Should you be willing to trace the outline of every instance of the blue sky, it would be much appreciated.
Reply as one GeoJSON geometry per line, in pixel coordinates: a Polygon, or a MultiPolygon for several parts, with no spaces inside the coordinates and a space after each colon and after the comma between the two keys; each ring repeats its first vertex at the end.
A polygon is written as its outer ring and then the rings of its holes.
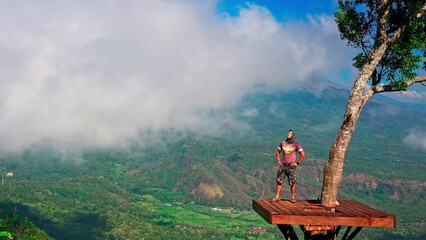
{"type": "MultiPolygon", "coordinates": [[[[279,23],[283,24],[290,22],[309,22],[312,16],[326,15],[327,16],[332,17],[337,8],[337,0],[324,0],[320,1],[316,0],[262,0],[255,1],[237,0],[218,0],[217,11],[221,14],[228,14],[235,17],[239,15],[240,11],[250,5],[257,5],[267,9],[279,23]]],[[[341,69],[339,77],[332,77],[328,79],[343,85],[351,86],[354,75],[354,70],[351,65],[346,66],[341,69]]]]}
{"type": "Polygon", "coordinates": [[[256,1],[234,0],[219,0],[218,7],[219,11],[228,13],[231,15],[237,15],[241,7],[250,4],[255,4],[267,8],[274,16],[278,21],[283,22],[291,20],[295,20],[302,21],[306,20],[307,15],[316,15],[321,14],[332,15],[336,11],[337,7],[337,0],[320,0],[322,1],[314,0],[264,0],[256,1]]]}
{"type": "MultiPolygon", "coordinates": [[[[232,16],[237,16],[240,10],[246,6],[251,4],[255,4],[266,8],[270,11],[277,21],[283,23],[291,21],[308,21],[309,17],[307,16],[320,15],[325,15],[332,16],[337,9],[337,0],[325,0],[321,1],[315,0],[263,0],[257,1],[235,0],[219,0],[217,7],[219,12],[229,14],[232,16]]],[[[415,92],[401,93],[388,93],[387,95],[391,97],[395,97],[400,100],[405,101],[420,103],[424,101],[426,97],[426,90],[424,86],[418,85],[413,85],[410,90],[415,90],[415,92]]],[[[349,67],[341,69],[341,78],[330,79],[328,80],[335,81],[340,84],[351,84],[354,77],[352,67],[348,66],[349,67]]],[[[425,75],[426,71],[420,71],[419,75],[425,75]]]]}

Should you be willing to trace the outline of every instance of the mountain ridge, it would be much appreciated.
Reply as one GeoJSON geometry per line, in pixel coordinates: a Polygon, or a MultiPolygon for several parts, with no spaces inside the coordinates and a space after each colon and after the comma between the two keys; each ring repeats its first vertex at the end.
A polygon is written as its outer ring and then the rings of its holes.
{"type": "MultiPolygon", "coordinates": [[[[321,87],[310,86],[313,92],[302,90],[288,92],[260,93],[245,96],[239,103],[228,109],[236,120],[250,126],[250,132],[220,136],[210,136],[191,131],[177,130],[165,130],[155,135],[140,133],[145,142],[141,146],[138,140],[126,149],[92,149],[81,154],[79,162],[64,161],[59,151],[52,146],[40,144],[28,149],[20,156],[2,156],[1,164],[9,171],[15,172],[14,178],[7,179],[0,202],[13,202],[31,208],[31,214],[25,213],[27,217],[38,215],[42,217],[32,219],[50,235],[59,239],[90,239],[96,237],[116,239],[110,236],[141,238],[149,231],[170,240],[174,234],[182,238],[197,239],[197,232],[201,232],[206,236],[216,231],[203,226],[203,232],[198,224],[192,228],[176,219],[172,213],[181,209],[181,202],[187,209],[195,209],[192,203],[210,207],[236,208],[246,210],[250,209],[252,198],[268,198],[273,196],[276,167],[275,149],[288,129],[293,129],[306,152],[307,156],[298,171],[298,198],[315,199],[320,197],[322,170],[328,158],[328,152],[344,113],[348,92],[345,88],[330,82],[320,82],[321,87]],[[72,228],[84,226],[87,221],[91,223],[79,233],[73,232],[72,228]],[[255,114],[247,114],[247,109],[256,109],[255,114]],[[170,203],[175,210],[167,210],[170,203]]],[[[424,209],[426,194],[424,175],[426,164],[426,153],[424,149],[416,149],[403,143],[412,126],[418,125],[419,132],[425,130],[422,126],[426,113],[408,108],[399,108],[392,112],[392,103],[370,101],[364,109],[346,156],[343,181],[338,198],[354,199],[396,214],[403,225],[417,234],[404,239],[420,239],[426,232],[415,228],[426,216],[417,209],[424,209]]],[[[198,209],[201,219],[210,214],[198,209]]],[[[281,195],[285,198],[290,195],[286,187],[281,195]]],[[[227,233],[217,232],[225,238],[227,233]]],[[[265,235],[266,240],[272,235],[265,235]]]]}

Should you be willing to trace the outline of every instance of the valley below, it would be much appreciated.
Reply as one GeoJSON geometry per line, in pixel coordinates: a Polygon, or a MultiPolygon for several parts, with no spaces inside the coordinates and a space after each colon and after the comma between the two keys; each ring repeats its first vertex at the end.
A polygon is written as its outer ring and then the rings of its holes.
{"type": "MultiPolygon", "coordinates": [[[[6,172],[13,172],[14,176],[6,178],[0,188],[0,231],[8,231],[18,239],[281,239],[282,235],[276,227],[268,224],[250,208],[252,199],[273,197],[275,172],[277,168],[274,154],[277,146],[288,129],[293,129],[307,156],[298,169],[297,197],[301,199],[316,199],[320,197],[322,182],[322,170],[328,158],[328,151],[339,126],[345,105],[347,92],[335,84],[329,84],[318,94],[309,89],[290,93],[258,94],[246,96],[237,105],[210,114],[220,116],[225,111],[231,114],[238,124],[246,126],[243,130],[227,125],[220,126],[222,134],[210,135],[187,129],[144,130],[140,132],[140,139],[136,139],[125,147],[104,149],[89,149],[68,155],[47,139],[20,153],[5,153],[0,156],[0,167],[6,172]],[[297,99],[297,108],[293,102],[287,99],[297,99]]],[[[355,200],[395,215],[397,219],[397,229],[364,229],[356,239],[425,239],[426,180],[424,173],[426,166],[426,151],[409,142],[407,137],[414,131],[425,134],[426,110],[397,106],[383,97],[368,103],[359,122],[346,156],[344,174],[338,198],[355,200]],[[392,109],[391,114],[385,109],[392,109]]],[[[284,185],[282,197],[289,198],[289,189],[284,185]]]]}

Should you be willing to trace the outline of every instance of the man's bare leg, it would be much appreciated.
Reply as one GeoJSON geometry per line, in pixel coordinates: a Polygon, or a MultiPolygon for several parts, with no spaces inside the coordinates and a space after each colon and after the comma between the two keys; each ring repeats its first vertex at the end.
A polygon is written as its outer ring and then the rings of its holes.
{"type": "Polygon", "coordinates": [[[280,193],[282,188],[282,184],[277,184],[276,187],[276,193],[275,197],[270,201],[276,201],[280,200],[280,193]]]}
{"type": "Polygon", "coordinates": [[[295,195],[296,189],[296,185],[294,184],[292,185],[291,186],[291,202],[295,203],[296,202],[295,195]]]}

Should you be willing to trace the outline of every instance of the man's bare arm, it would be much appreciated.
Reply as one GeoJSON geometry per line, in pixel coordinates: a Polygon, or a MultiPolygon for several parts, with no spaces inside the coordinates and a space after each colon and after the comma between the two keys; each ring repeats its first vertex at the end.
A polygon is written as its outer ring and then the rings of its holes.
{"type": "Polygon", "coordinates": [[[283,165],[282,164],[281,160],[280,159],[280,155],[281,151],[278,149],[277,148],[276,155],[276,159],[279,166],[283,165]]]}
{"type": "Polygon", "coordinates": [[[305,156],[305,155],[304,151],[300,151],[299,154],[300,154],[299,159],[297,163],[298,165],[304,160],[305,156]]]}

